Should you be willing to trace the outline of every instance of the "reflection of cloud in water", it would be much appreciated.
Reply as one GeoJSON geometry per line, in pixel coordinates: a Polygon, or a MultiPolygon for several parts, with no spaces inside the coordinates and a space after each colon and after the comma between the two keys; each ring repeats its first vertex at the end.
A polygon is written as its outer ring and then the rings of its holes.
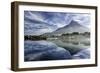
{"type": "Polygon", "coordinates": [[[74,55],[73,56],[74,59],[81,59],[90,58],[90,50],[88,49],[84,49],[74,55]]]}
{"type": "Polygon", "coordinates": [[[71,52],[68,52],[70,51],[61,47],[59,47],[55,44],[51,42],[43,41],[25,41],[24,46],[25,44],[24,48],[25,46],[24,55],[24,60],[27,61],[35,61],[50,60],[57,60],[72,59],[78,59],[89,58],[90,57],[90,53],[89,50],[85,49],[80,51],[77,53],[73,55],[71,55],[71,52]]]}
{"type": "Polygon", "coordinates": [[[70,52],[66,50],[63,48],[59,47],[53,43],[44,41],[25,41],[25,61],[31,61],[32,59],[32,61],[36,60],[40,61],[38,60],[56,60],[69,59],[71,58],[71,56],[70,52]]]}

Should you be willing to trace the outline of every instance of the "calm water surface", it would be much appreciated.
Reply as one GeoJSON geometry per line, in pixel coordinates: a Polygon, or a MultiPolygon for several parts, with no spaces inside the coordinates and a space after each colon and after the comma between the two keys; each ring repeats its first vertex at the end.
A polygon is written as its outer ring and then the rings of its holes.
{"type": "Polygon", "coordinates": [[[66,60],[75,59],[86,59],[90,58],[90,51],[89,46],[90,48],[90,44],[85,42],[69,41],[59,40],[49,39],[47,40],[35,41],[31,41],[29,40],[24,42],[24,61],[37,61],[52,60],[64,60],[68,59],[66,60]]]}

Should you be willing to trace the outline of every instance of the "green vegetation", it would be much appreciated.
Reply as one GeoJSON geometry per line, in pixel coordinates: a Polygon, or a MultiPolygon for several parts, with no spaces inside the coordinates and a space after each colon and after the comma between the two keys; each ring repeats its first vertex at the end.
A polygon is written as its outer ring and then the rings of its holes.
{"type": "Polygon", "coordinates": [[[48,38],[58,38],[58,39],[66,39],[68,41],[69,39],[73,39],[74,40],[74,39],[77,39],[78,40],[79,38],[83,38],[86,37],[86,38],[90,38],[90,32],[79,33],[80,32],[64,33],[64,34],[62,34],[59,36],[59,34],[54,34],[52,35],[51,33],[50,35],[45,35],[43,34],[43,35],[26,35],[24,36],[24,40],[47,40],[48,38]],[[58,36],[57,36],[58,35],[58,36]],[[68,40],[67,39],[68,39],[68,40]]]}
{"type": "Polygon", "coordinates": [[[46,40],[46,37],[40,36],[35,36],[29,35],[25,35],[24,38],[24,40],[46,40]]]}
{"type": "Polygon", "coordinates": [[[71,34],[75,35],[79,35],[79,32],[74,32],[71,34]]]}
{"type": "Polygon", "coordinates": [[[80,32],[73,32],[71,33],[66,33],[61,35],[63,36],[74,35],[90,35],[90,32],[78,33],[80,32]]]}

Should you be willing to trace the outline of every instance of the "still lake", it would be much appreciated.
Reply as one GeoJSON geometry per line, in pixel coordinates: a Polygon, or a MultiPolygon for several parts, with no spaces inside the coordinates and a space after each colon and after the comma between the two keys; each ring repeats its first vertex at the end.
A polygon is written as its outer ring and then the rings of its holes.
{"type": "Polygon", "coordinates": [[[24,61],[40,61],[55,60],[66,60],[81,59],[89,59],[90,57],[90,44],[87,40],[89,39],[87,39],[83,41],[75,41],[77,40],[72,41],[68,41],[60,39],[55,39],[49,38],[46,40],[41,40],[37,41],[27,40],[24,41],[24,61]]]}

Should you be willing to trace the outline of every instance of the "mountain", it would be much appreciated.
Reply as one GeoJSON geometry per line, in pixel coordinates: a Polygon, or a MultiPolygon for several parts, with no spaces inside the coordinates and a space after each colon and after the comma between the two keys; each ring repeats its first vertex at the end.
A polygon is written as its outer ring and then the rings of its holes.
{"type": "Polygon", "coordinates": [[[55,31],[51,33],[45,33],[45,35],[51,34],[49,35],[58,34],[71,33],[74,32],[84,33],[85,32],[90,32],[89,28],[88,28],[84,26],[83,26],[77,22],[73,20],[69,23],[69,24],[64,27],[60,28],[55,31]]]}
{"type": "Polygon", "coordinates": [[[69,25],[66,25],[65,27],[57,29],[57,30],[52,33],[57,34],[67,33],[78,32],[82,33],[85,32],[89,32],[89,29],[86,27],[81,25],[77,22],[72,20],[69,25]]]}

